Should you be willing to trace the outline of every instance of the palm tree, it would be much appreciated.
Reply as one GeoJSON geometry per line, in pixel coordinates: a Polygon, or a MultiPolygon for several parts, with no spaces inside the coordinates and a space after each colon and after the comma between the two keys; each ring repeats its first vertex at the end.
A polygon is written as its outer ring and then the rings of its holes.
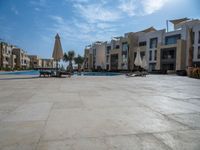
{"type": "Polygon", "coordinates": [[[78,55],[78,56],[74,58],[75,64],[79,65],[78,66],[78,70],[82,69],[81,68],[81,64],[82,65],[84,61],[84,57],[83,57],[80,55],[78,55]]]}
{"type": "Polygon", "coordinates": [[[64,53],[63,60],[63,61],[68,62],[69,62],[69,63],[68,67],[67,67],[69,71],[72,71],[73,70],[73,66],[72,63],[74,59],[75,53],[72,49],[71,51],[68,51],[68,53],[64,53]]]}

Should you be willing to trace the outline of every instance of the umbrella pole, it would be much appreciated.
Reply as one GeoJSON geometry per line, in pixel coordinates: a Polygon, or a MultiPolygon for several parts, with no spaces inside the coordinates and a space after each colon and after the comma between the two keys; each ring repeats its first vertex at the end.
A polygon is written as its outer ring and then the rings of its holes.
{"type": "Polygon", "coordinates": [[[56,61],[56,77],[58,74],[58,61],[56,61]]]}

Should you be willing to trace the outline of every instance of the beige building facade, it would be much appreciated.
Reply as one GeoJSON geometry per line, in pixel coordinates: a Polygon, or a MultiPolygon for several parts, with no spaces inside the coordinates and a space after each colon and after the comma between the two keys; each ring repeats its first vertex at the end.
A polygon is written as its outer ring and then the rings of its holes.
{"type": "Polygon", "coordinates": [[[16,55],[16,59],[15,64],[16,62],[16,68],[25,69],[29,69],[30,67],[30,57],[29,59],[28,55],[23,49],[19,48],[13,48],[12,51],[13,54],[16,55]]]}
{"type": "Polygon", "coordinates": [[[42,66],[42,60],[39,56],[35,55],[28,55],[28,56],[30,60],[30,68],[34,69],[39,68],[43,67],[42,66]]]}
{"type": "Polygon", "coordinates": [[[12,50],[14,46],[8,44],[4,42],[0,42],[0,67],[3,68],[8,68],[12,69],[16,67],[16,62],[15,64],[16,58],[16,54],[15,56],[12,52],[12,50]]]}
{"type": "Polygon", "coordinates": [[[56,66],[56,61],[55,61],[52,59],[41,59],[42,64],[41,65],[42,68],[55,68],[56,66]]]}
{"type": "Polygon", "coordinates": [[[137,50],[139,50],[142,59],[146,59],[147,65],[146,69],[150,72],[156,70],[174,71],[182,70],[186,70],[188,66],[189,50],[190,46],[189,42],[192,38],[193,56],[193,66],[200,66],[200,20],[193,20],[186,18],[181,18],[183,19],[169,20],[174,26],[174,31],[166,31],[165,29],[159,30],[154,29],[156,28],[151,27],[141,31],[135,32],[126,33],[123,37],[117,37],[113,38],[110,42],[103,42],[99,45],[103,45],[100,49],[96,48],[93,44],[85,53],[86,62],[88,68],[93,68],[101,64],[96,60],[100,57],[103,63],[104,62],[106,67],[103,68],[106,70],[113,71],[134,70],[137,68],[134,63],[136,56],[137,50]],[[194,35],[191,37],[189,33],[190,28],[194,35]],[[98,54],[95,50],[99,49],[98,54]],[[102,58],[103,54],[105,59],[102,58]]]}
{"type": "Polygon", "coordinates": [[[56,66],[56,62],[52,59],[43,59],[36,55],[28,55],[23,49],[19,48],[16,47],[5,42],[0,42],[0,70],[21,69],[29,69],[46,68],[55,68],[56,66]]]}

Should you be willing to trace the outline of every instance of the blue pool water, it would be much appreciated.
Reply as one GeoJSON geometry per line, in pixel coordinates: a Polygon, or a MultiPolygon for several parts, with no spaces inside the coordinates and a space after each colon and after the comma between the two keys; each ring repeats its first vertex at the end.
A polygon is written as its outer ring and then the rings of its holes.
{"type": "Polygon", "coordinates": [[[0,72],[0,75],[39,75],[39,71],[31,70],[27,71],[21,71],[7,72],[0,72]]]}
{"type": "MultiPolygon", "coordinates": [[[[122,75],[121,73],[111,72],[81,72],[81,74],[77,73],[73,74],[75,75],[80,76],[111,76],[122,75]]],[[[7,72],[0,72],[0,75],[39,75],[39,71],[31,70],[29,71],[23,71],[7,72]]]]}

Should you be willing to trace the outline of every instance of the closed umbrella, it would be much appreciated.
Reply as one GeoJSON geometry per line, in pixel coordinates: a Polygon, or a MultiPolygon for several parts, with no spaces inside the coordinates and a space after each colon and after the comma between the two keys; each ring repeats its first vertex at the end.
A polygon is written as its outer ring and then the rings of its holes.
{"type": "Polygon", "coordinates": [[[142,60],[142,65],[140,66],[144,69],[146,69],[147,65],[147,62],[145,56],[144,56],[142,60]]]}
{"type": "Polygon", "coordinates": [[[56,62],[56,71],[58,68],[58,61],[60,61],[63,57],[63,52],[61,44],[59,35],[57,34],[55,37],[55,42],[52,56],[56,62]]]}
{"type": "Polygon", "coordinates": [[[142,62],[140,52],[138,48],[136,57],[134,63],[134,64],[139,67],[140,66],[142,66],[142,62]]]}

